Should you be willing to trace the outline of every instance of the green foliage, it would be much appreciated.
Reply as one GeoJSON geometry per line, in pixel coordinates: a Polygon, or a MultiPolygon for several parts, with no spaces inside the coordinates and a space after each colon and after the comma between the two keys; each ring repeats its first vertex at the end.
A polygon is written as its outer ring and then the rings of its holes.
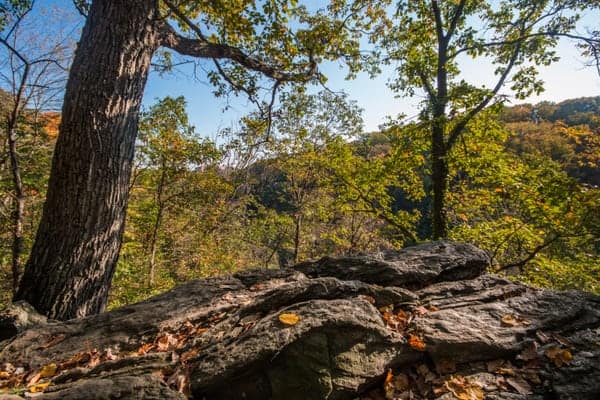
{"type": "Polygon", "coordinates": [[[536,153],[515,153],[507,150],[505,146],[515,135],[498,122],[493,114],[486,114],[474,121],[461,146],[457,146],[452,155],[452,178],[455,184],[449,197],[451,204],[452,238],[475,243],[488,251],[496,268],[513,272],[522,272],[527,281],[541,285],[560,288],[577,287],[598,292],[598,240],[600,232],[600,190],[583,187],[547,155],[536,153]]]}

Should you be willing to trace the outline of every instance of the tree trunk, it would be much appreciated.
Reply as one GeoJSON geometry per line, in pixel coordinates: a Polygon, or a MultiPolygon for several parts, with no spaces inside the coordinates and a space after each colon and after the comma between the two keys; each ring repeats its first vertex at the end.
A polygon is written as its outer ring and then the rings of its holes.
{"type": "Polygon", "coordinates": [[[437,84],[437,91],[433,106],[432,139],[432,170],[431,174],[432,184],[432,238],[436,240],[447,237],[446,200],[448,173],[447,148],[445,139],[446,123],[446,109],[448,102],[448,85],[446,65],[447,65],[447,49],[449,38],[442,35],[442,26],[438,25],[436,31],[438,31],[438,59],[436,76],[437,84]]]}
{"type": "Polygon", "coordinates": [[[444,137],[444,131],[443,124],[434,124],[432,131],[432,170],[431,174],[432,184],[432,238],[435,240],[447,237],[447,222],[445,205],[446,199],[448,172],[447,153],[445,148],[444,137]]]}
{"type": "Polygon", "coordinates": [[[164,188],[166,171],[165,170],[166,166],[163,162],[161,176],[158,184],[156,196],[157,198],[157,206],[158,206],[155,223],[154,224],[151,238],[150,249],[150,253],[148,285],[152,287],[154,283],[156,264],[156,253],[158,233],[160,228],[161,223],[164,209],[164,203],[162,197],[164,188]]]}
{"type": "Polygon", "coordinates": [[[14,206],[12,214],[13,222],[13,239],[11,252],[12,256],[11,268],[13,281],[13,294],[17,292],[20,277],[21,263],[21,256],[23,245],[23,223],[25,196],[23,186],[17,151],[16,138],[16,131],[17,121],[22,105],[22,101],[30,70],[30,65],[26,61],[15,98],[13,107],[7,121],[7,139],[10,165],[14,189],[14,206]]]}
{"type": "Polygon", "coordinates": [[[28,301],[40,312],[52,318],[63,320],[98,313],[105,308],[109,289],[119,252],[124,225],[128,194],[128,184],[132,165],[139,110],[152,56],[158,45],[158,34],[153,18],[155,10],[153,0],[95,0],[92,4],[75,56],[66,90],[59,136],[55,150],[45,206],[35,242],[15,299],[28,301]]]}
{"type": "Polygon", "coordinates": [[[293,262],[296,263],[299,261],[299,256],[300,238],[301,232],[302,218],[302,214],[297,214],[295,217],[295,228],[294,243],[294,247],[293,262]]]}
{"type": "Polygon", "coordinates": [[[21,257],[23,246],[23,222],[25,199],[16,145],[16,136],[15,127],[16,119],[9,121],[8,128],[8,146],[11,171],[13,180],[13,184],[15,193],[13,202],[14,206],[12,214],[13,222],[13,226],[12,259],[11,266],[13,282],[13,293],[16,293],[19,282],[21,267],[21,257]]]}

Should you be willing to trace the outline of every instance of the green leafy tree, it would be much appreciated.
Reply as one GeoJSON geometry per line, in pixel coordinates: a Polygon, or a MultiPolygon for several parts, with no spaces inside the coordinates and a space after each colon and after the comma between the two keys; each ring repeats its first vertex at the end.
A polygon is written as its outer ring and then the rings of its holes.
{"type": "Polygon", "coordinates": [[[517,273],[531,282],[557,288],[576,287],[593,291],[599,291],[597,273],[599,266],[598,248],[600,204],[600,191],[582,185],[564,171],[559,164],[551,159],[549,154],[516,152],[506,148],[507,140],[516,134],[502,125],[493,113],[486,112],[481,114],[472,121],[469,133],[450,155],[451,166],[450,176],[454,183],[448,197],[452,212],[448,213],[453,227],[449,234],[451,238],[475,243],[489,252],[495,269],[517,273]]]}
{"type": "Polygon", "coordinates": [[[393,17],[393,27],[378,38],[386,51],[385,60],[396,64],[396,77],[390,86],[399,93],[414,95],[419,91],[425,94],[421,116],[430,136],[431,189],[432,201],[431,217],[433,239],[446,237],[448,233],[447,218],[448,163],[449,155],[467,129],[471,120],[487,107],[505,99],[500,90],[507,85],[518,99],[543,90],[542,82],[537,78],[537,66],[550,64],[558,59],[554,49],[561,36],[580,40],[590,56],[594,56],[593,50],[598,48],[598,38],[578,36],[574,33],[580,10],[598,6],[597,1],[581,0],[549,0],[535,1],[503,0],[495,2],[478,0],[438,1],[398,1],[393,17]],[[495,67],[495,76],[489,85],[479,87],[469,81],[460,68],[461,57],[470,57],[495,67]]]}
{"type": "Polygon", "coordinates": [[[207,140],[200,140],[195,133],[194,127],[189,124],[185,108],[186,104],[184,97],[173,98],[167,97],[160,100],[141,116],[139,132],[139,139],[140,143],[137,149],[139,166],[145,173],[145,184],[153,188],[154,195],[148,211],[153,210],[148,244],[149,255],[148,280],[150,286],[154,285],[158,241],[163,219],[168,207],[184,196],[189,196],[191,192],[195,190],[192,178],[197,171],[210,168],[219,161],[220,155],[214,144],[207,140]]]}
{"type": "Polygon", "coordinates": [[[139,111],[152,58],[164,49],[183,55],[212,62],[220,79],[210,79],[215,83],[223,82],[235,91],[244,91],[253,96],[260,91],[260,77],[267,77],[275,90],[289,82],[305,83],[320,78],[316,67],[321,60],[337,58],[343,54],[351,61],[360,58],[358,37],[362,29],[370,26],[378,15],[365,16],[360,12],[372,4],[371,10],[379,8],[378,2],[361,0],[332,2],[327,7],[313,12],[291,0],[253,2],[242,0],[224,2],[132,0],[75,1],[82,13],[88,13],[71,69],[65,95],[59,138],[55,149],[46,202],[36,238],[15,299],[28,301],[41,313],[57,319],[66,319],[98,313],[105,308],[122,240],[137,131],[139,111]]]}

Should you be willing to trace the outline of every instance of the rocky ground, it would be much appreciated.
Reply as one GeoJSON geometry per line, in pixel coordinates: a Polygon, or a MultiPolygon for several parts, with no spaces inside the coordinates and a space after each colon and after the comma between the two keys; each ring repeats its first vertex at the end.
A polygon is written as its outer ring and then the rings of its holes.
{"type": "Polygon", "coordinates": [[[143,302],[92,317],[64,322],[53,322],[36,315],[26,304],[15,304],[0,317],[0,395],[0,399],[38,398],[42,400],[59,399],[384,399],[600,399],[600,298],[583,292],[557,292],[532,288],[485,272],[488,260],[484,252],[470,245],[438,242],[374,256],[327,258],[285,270],[252,270],[229,276],[197,280],[143,302]]]}

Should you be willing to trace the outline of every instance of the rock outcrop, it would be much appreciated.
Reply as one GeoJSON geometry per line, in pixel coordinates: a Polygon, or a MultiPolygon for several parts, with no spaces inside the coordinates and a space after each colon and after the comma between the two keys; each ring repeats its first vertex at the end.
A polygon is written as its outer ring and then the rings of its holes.
{"type": "Polygon", "coordinates": [[[59,323],[40,319],[12,330],[13,336],[0,343],[0,387],[6,399],[34,396],[40,399],[347,399],[600,399],[600,298],[581,292],[559,292],[537,289],[486,273],[487,256],[472,245],[437,242],[375,256],[331,258],[305,263],[288,270],[250,270],[233,275],[194,281],[151,299],[96,316],[59,323]]]}

